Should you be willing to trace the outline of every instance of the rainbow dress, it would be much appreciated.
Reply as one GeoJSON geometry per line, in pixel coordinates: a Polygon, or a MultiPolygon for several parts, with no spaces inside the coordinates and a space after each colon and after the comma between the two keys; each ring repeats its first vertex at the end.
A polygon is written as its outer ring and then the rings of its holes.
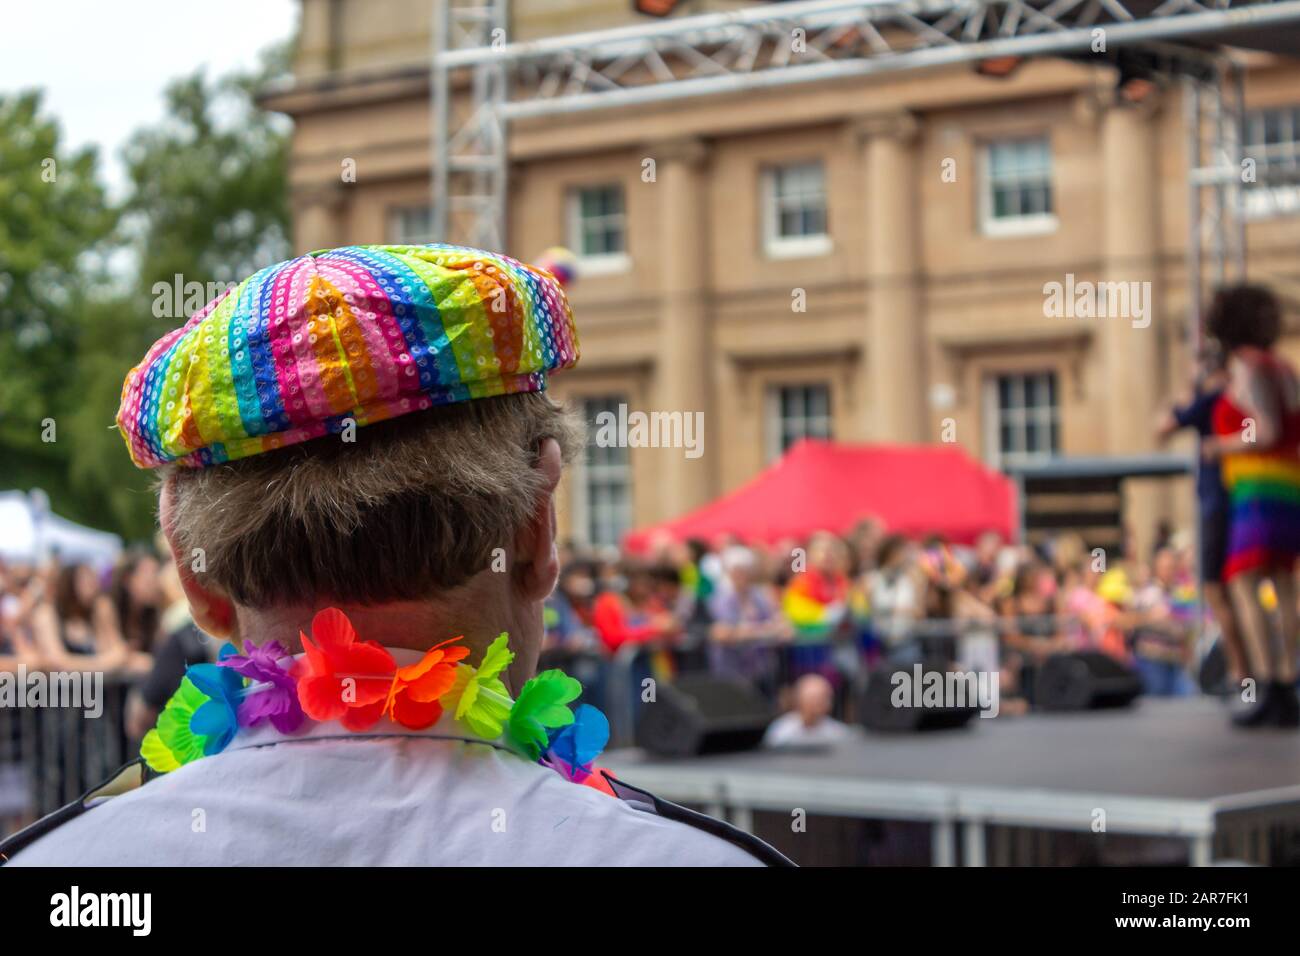
{"type": "MultiPolygon", "coordinates": [[[[1254,367],[1277,392],[1282,413],[1282,438],[1266,451],[1229,453],[1222,458],[1222,478],[1231,500],[1227,559],[1224,570],[1225,581],[1246,571],[1292,568],[1300,553],[1300,409],[1297,405],[1296,373],[1277,356],[1259,349],[1239,348],[1237,356],[1254,367]]],[[[1217,436],[1240,435],[1247,424],[1247,415],[1224,394],[1214,409],[1214,429],[1217,436]]]]}

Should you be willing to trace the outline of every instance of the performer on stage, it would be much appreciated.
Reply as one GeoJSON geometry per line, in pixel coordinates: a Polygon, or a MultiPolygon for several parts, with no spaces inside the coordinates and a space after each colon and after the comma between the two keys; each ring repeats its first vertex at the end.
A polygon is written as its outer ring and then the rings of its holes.
{"type": "Polygon", "coordinates": [[[619,782],[595,763],[609,728],[598,709],[575,704],[582,686],[557,669],[534,674],[543,635],[543,604],[558,578],[554,497],[563,466],[581,448],[582,428],[544,393],[549,374],[576,364],[579,346],[566,296],[553,275],[491,252],[439,245],[350,247],[316,252],[260,271],[156,343],[125,381],[118,423],[137,466],[160,470],[160,518],[198,627],[230,643],[215,662],[192,665],[140,749],[154,780],[138,764],[101,789],[0,844],[0,858],[34,865],[748,865],[789,862],[754,837],[619,782]]]}
{"type": "MultiPolygon", "coordinates": [[[[1198,505],[1199,572],[1204,599],[1219,627],[1231,686],[1238,689],[1248,673],[1246,653],[1223,575],[1227,554],[1231,505],[1218,460],[1212,457],[1201,462],[1197,474],[1196,490],[1198,505]]],[[[1211,340],[1201,356],[1192,395],[1188,401],[1169,410],[1158,426],[1157,435],[1162,442],[1182,428],[1194,428],[1204,441],[1214,435],[1214,412],[1228,384],[1226,357],[1216,341],[1211,340]]]]}
{"type": "Polygon", "coordinates": [[[1231,503],[1227,555],[1224,572],[1236,611],[1257,693],[1255,700],[1233,718],[1240,726],[1300,726],[1300,702],[1296,698],[1297,598],[1294,571],[1300,548],[1300,386],[1294,369],[1272,349],[1281,331],[1281,310],[1275,295],[1261,286],[1241,285],[1220,289],[1207,312],[1207,332],[1219,342],[1228,358],[1229,386],[1214,410],[1215,437],[1202,443],[1205,457],[1219,459],[1231,503]],[[1271,641],[1268,617],[1260,598],[1260,583],[1269,578],[1277,595],[1281,642],[1271,641]]]}

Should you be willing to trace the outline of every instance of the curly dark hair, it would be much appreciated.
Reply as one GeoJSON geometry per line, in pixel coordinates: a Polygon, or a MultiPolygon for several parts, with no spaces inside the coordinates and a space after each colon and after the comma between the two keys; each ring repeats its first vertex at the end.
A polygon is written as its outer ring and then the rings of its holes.
{"type": "Polygon", "coordinates": [[[1238,284],[1217,289],[1206,315],[1205,324],[1207,333],[1220,343],[1226,353],[1242,346],[1254,346],[1267,349],[1275,343],[1281,333],[1281,309],[1279,301],[1272,291],[1262,285],[1238,284]]]}

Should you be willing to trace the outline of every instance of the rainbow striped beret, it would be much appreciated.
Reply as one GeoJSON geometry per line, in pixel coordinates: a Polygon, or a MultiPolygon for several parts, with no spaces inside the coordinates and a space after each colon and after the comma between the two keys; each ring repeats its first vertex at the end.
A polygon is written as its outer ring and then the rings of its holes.
{"type": "Polygon", "coordinates": [[[354,246],[319,251],[263,269],[220,297],[154,344],[125,380],[117,423],[137,467],[151,468],[172,462],[189,467],[205,467],[340,432],[351,419],[358,427],[436,405],[544,389],[548,372],[573,366],[579,358],[577,334],[564,290],[552,275],[502,255],[460,246],[434,245],[354,246]]]}

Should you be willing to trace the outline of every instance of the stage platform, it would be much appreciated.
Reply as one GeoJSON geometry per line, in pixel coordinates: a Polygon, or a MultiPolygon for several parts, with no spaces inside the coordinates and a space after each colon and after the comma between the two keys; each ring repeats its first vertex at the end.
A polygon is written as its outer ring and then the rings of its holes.
{"type": "Polygon", "coordinates": [[[935,865],[987,865],[990,829],[1004,827],[1173,838],[1186,842],[1187,861],[1197,866],[1225,860],[1261,863],[1279,862],[1279,841],[1300,823],[1300,732],[1276,730],[1246,731],[1229,726],[1225,706],[1213,698],[1144,701],[1129,709],[1071,714],[1041,714],[973,720],[963,729],[898,736],[854,730],[854,739],[832,748],[813,751],[759,751],[676,760],[658,759],[635,750],[612,751],[602,761],[612,772],[669,800],[696,805],[752,831],[755,811],[906,821],[930,824],[930,861],[935,865]]]}

